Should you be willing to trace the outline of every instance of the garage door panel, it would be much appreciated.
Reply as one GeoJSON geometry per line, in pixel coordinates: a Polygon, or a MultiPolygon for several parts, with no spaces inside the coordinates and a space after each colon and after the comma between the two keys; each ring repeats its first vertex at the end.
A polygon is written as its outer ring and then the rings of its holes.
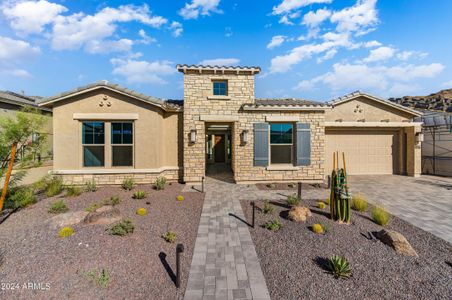
{"type": "Polygon", "coordinates": [[[326,130],[326,167],[325,165],[326,174],[330,174],[332,169],[332,156],[334,151],[340,151],[340,160],[342,160],[341,152],[344,152],[346,156],[348,173],[352,175],[377,174],[391,174],[395,173],[394,166],[396,166],[397,151],[396,147],[397,143],[397,132],[389,131],[367,130],[363,131],[357,130],[326,130]]]}

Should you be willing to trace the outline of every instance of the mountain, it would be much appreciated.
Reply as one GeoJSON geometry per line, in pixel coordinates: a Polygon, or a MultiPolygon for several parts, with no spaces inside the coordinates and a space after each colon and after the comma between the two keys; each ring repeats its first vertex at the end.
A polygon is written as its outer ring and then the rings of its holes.
{"type": "Polygon", "coordinates": [[[424,111],[425,110],[435,111],[452,112],[452,89],[446,89],[426,96],[406,96],[399,98],[389,98],[388,100],[402,105],[408,107],[413,108],[424,111]]]}

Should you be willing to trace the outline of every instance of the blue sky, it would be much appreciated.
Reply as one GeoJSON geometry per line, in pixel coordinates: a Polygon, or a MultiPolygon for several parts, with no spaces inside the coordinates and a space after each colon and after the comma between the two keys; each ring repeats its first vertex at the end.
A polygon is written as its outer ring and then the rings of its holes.
{"type": "Polygon", "coordinates": [[[0,3],[0,89],[24,92],[31,95],[50,96],[85,84],[104,79],[156,97],[179,99],[183,98],[182,75],[174,70],[177,63],[197,64],[201,63],[260,66],[263,72],[256,77],[256,97],[293,97],[324,101],[359,89],[383,97],[410,95],[421,95],[452,87],[452,47],[450,14],[452,10],[452,0],[282,0],[274,1],[262,0],[112,1],[69,1],[47,0],[31,1],[5,0],[0,3]]]}

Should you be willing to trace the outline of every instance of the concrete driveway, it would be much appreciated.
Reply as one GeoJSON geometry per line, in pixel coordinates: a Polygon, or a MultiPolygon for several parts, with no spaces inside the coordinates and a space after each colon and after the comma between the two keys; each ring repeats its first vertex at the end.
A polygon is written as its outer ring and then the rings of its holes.
{"type": "Polygon", "coordinates": [[[422,176],[418,178],[394,175],[376,175],[358,176],[349,176],[349,185],[352,193],[360,192],[366,196],[370,202],[377,204],[382,204],[388,211],[410,223],[452,243],[452,178],[439,177],[435,176],[422,176]]]}

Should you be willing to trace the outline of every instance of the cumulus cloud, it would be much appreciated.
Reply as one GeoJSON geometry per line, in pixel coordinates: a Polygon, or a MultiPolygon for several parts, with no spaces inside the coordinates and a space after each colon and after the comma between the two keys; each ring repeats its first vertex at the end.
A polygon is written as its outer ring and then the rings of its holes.
{"type": "Polygon", "coordinates": [[[41,53],[40,48],[31,45],[27,42],[21,40],[17,40],[7,37],[0,36],[0,74],[10,76],[22,78],[32,77],[29,72],[18,66],[37,56],[41,53]]]}
{"type": "Polygon", "coordinates": [[[145,30],[141,29],[140,29],[138,33],[141,38],[142,39],[138,41],[139,43],[148,45],[151,44],[156,43],[157,41],[155,38],[148,36],[145,30]]]}
{"type": "Polygon", "coordinates": [[[180,9],[178,13],[185,19],[197,19],[200,15],[204,16],[213,13],[223,13],[218,7],[219,3],[220,5],[220,0],[193,0],[189,3],[185,3],[184,7],[180,9]]]}
{"type": "Polygon", "coordinates": [[[182,24],[176,21],[173,21],[169,27],[169,28],[172,32],[172,34],[174,37],[178,37],[182,34],[183,30],[183,28],[182,24]]]}
{"type": "Polygon", "coordinates": [[[317,63],[320,63],[327,60],[331,59],[336,55],[338,51],[336,49],[332,49],[328,51],[323,56],[318,58],[317,61],[317,63]]]}
{"type": "Polygon", "coordinates": [[[94,40],[88,41],[85,46],[85,51],[91,54],[103,54],[117,52],[125,52],[130,51],[134,43],[131,39],[121,39],[119,40],[102,40],[104,41],[94,40]]]}
{"type": "Polygon", "coordinates": [[[383,45],[379,42],[375,40],[371,40],[373,41],[369,41],[364,43],[364,47],[369,48],[378,47],[383,45]]]}
{"type": "Polygon", "coordinates": [[[325,3],[330,3],[333,1],[331,0],[284,0],[278,5],[273,7],[273,14],[276,15],[285,14],[289,13],[293,11],[312,4],[325,3]]]}
{"type": "Polygon", "coordinates": [[[6,2],[1,6],[1,10],[7,20],[9,21],[12,28],[17,31],[24,34],[41,33],[44,29],[45,25],[52,23],[55,18],[62,13],[67,11],[67,8],[61,5],[43,0],[40,1],[6,2]]]}
{"type": "Polygon", "coordinates": [[[272,49],[281,46],[284,42],[286,38],[286,36],[280,35],[276,35],[278,36],[273,36],[271,40],[267,45],[267,49],[272,49]]]}
{"type": "Polygon", "coordinates": [[[379,61],[386,60],[394,56],[396,49],[389,47],[383,46],[378,48],[371,50],[369,56],[364,59],[365,62],[374,62],[379,61]]]}
{"type": "Polygon", "coordinates": [[[426,57],[429,54],[425,52],[413,51],[402,51],[397,54],[397,58],[404,61],[408,60],[411,58],[422,59],[426,57]]]}
{"type": "Polygon", "coordinates": [[[311,11],[304,15],[302,22],[302,24],[307,26],[310,27],[315,27],[319,26],[322,22],[326,20],[331,16],[331,12],[327,9],[319,9],[315,12],[311,11]]]}
{"type": "Polygon", "coordinates": [[[331,23],[337,23],[336,30],[340,32],[354,32],[358,35],[363,35],[369,32],[374,30],[376,26],[379,22],[377,14],[376,4],[377,0],[358,0],[358,2],[354,5],[333,13],[330,19],[331,23]]]}
{"type": "Polygon", "coordinates": [[[124,76],[129,83],[138,83],[161,84],[165,84],[168,82],[162,78],[169,75],[170,75],[176,72],[176,71],[172,62],[164,60],[165,61],[153,61],[151,62],[143,60],[127,59],[113,58],[111,62],[114,68],[112,73],[116,75],[124,76]]]}
{"type": "Polygon", "coordinates": [[[217,58],[215,59],[207,59],[200,62],[198,63],[201,65],[220,66],[225,66],[238,65],[240,62],[240,60],[236,58],[217,58]]]}

